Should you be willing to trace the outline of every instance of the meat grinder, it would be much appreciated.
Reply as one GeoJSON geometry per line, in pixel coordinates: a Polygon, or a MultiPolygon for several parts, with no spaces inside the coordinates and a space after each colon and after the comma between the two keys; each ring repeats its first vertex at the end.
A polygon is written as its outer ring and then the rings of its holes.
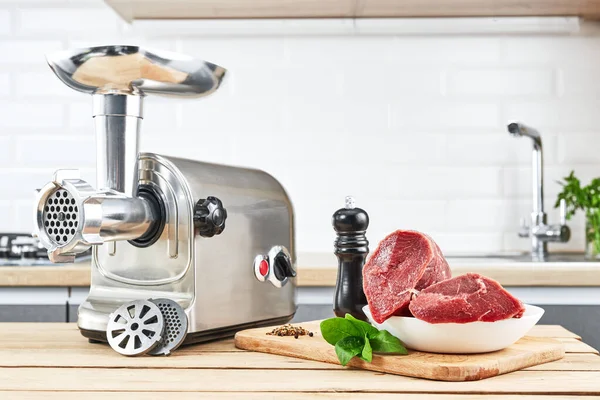
{"type": "Polygon", "coordinates": [[[208,163],[137,151],[144,97],[151,94],[190,97],[206,96],[218,89],[226,72],[221,66],[174,53],[151,51],[135,46],[103,46],[55,53],[47,57],[50,67],[63,83],[75,90],[92,95],[97,148],[96,160],[97,189],[81,179],[77,170],[58,170],[52,180],[38,191],[35,210],[35,230],[53,262],[73,262],[76,255],[92,247],[90,293],[78,310],[78,326],[83,335],[94,341],[106,341],[106,328],[109,315],[125,302],[154,298],[170,298],[184,308],[190,323],[185,343],[199,342],[227,336],[242,328],[288,322],[295,313],[295,257],[293,207],[281,184],[267,173],[257,170],[208,163]]]}

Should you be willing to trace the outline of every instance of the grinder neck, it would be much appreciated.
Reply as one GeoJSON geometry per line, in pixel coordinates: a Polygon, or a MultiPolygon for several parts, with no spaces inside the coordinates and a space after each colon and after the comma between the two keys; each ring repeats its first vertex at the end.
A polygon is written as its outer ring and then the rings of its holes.
{"type": "Polygon", "coordinates": [[[137,167],[139,132],[143,116],[143,96],[126,94],[94,94],[93,99],[93,113],[96,135],[97,154],[96,158],[97,182],[97,188],[101,190],[107,189],[121,193],[131,197],[135,195],[137,183],[137,167]]]}

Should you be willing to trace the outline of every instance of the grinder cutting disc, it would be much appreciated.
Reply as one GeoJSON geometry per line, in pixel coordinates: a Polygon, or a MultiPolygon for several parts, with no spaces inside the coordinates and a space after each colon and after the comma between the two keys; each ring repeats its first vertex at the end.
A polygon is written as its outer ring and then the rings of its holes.
{"type": "Polygon", "coordinates": [[[123,305],[110,315],[107,327],[107,339],[110,345],[114,350],[123,355],[132,356],[145,354],[157,346],[162,338],[164,327],[164,319],[160,309],[154,303],[144,300],[137,300],[123,305]]]}
{"type": "Polygon", "coordinates": [[[162,312],[165,323],[165,331],[162,339],[159,345],[152,349],[148,354],[155,355],[168,355],[182,344],[186,336],[188,327],[188,320],[184,310],[178,303],[172,300],[164,298],[158,299],[150,299],[150,301],[157,305],[161,312],[162,312]]]}

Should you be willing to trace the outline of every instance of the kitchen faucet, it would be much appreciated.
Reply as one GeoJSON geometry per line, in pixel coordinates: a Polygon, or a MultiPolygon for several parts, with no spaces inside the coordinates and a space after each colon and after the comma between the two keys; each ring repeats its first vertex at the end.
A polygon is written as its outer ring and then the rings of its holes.
{"type": "Polygon", "coordinates": [[[533,208],[531,215],[531,221],[528,225],[525,219],[521,219],[521,227],[518,233],[520,237],[530,237],[532,246],[532,258],[537,261],[542,261],[546,260],[548,253],[547,246],[547,242],[567,242],[570,238],[570,230],[566,223],[566,204],[564,198],[560,202],[560,224],[556,225],[547,225],[547,216],[544,210],[543,185],[543,156],[541,135],[538,131],[519,122],[511,122],[507,127],[510,134],[515,137],[529,137],[533,141],[532,164],[533,208]]]}

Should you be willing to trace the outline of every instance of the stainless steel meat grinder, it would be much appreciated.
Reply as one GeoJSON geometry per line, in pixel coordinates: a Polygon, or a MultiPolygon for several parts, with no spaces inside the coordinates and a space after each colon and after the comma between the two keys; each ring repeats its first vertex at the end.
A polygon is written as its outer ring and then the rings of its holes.
{"type": "MultiPolygon", "coordinates": [[[[77,170],[58,170],[52,181],[39,190],[35,211],[36,232],[53,262],[73,262],[75,255],[93,247],[90,292],[85,302],[79,306],[78,325],[83,335],[93,340],[106,341],[106,328],[109,315],[125,302],[153,298],[169,298],[185,309],[189,322],[187,344],[231,335],[241,328],[287,322],[295,314],[295,259],[293,207],[280,183],[265,172],[139,152],[138,147],[144,97],[151,94],[190,97],[206,96],[218,89],[226,72],[222,67],[178,54],[151,51],[135,46],[103,46],[56,53],[47,57],[49,65],[61,81],[75,90],[92,95],[97,147],[97,189],[82,180],[77,170]]],[[[164,140],[177,140],[167,132],[164,140]]]]}

